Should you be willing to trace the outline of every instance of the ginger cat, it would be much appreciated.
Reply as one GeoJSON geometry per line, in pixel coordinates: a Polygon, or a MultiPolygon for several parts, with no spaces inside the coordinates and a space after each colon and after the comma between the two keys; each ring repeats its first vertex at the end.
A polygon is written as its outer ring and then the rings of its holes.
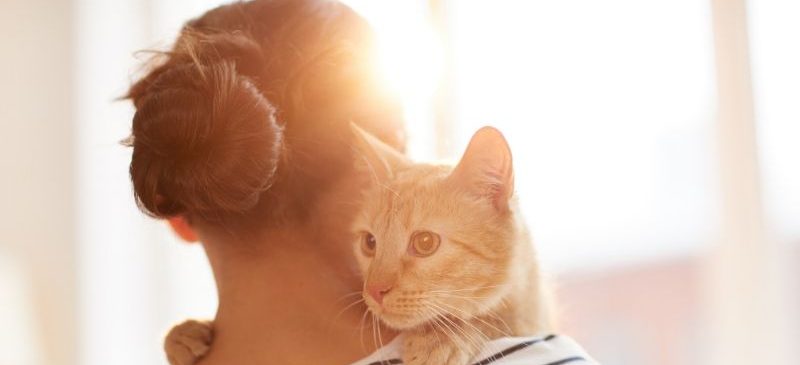
{"type": "Polygon", "coordinates": [[[519,214],[514,194],[514,178],[511,152],[505,139],[497,129],[486,127],[475,133],[457,167],[414,164],[366,133],[360,133],[361,151],[377,182],[367,193],[361,214],[357,216],[354,227],[359,236],[355,252],[365,280],[364,297],[369,308],[385,325],[403,331],[403,362],[408,365],[431,364],[466,365],[489,339],[506,336],[534,335],[550,330],[549,305],[544,293],[531,239],[519,214]]]}
{"type": "MultiPolygon", "coordinates": [[[[371,173],[376,183],[365,193],[364,205],[353,226],[357,239],[353,247],[364,281],[363,297],[369,309],[382,323],[403,333],[402,345],[403,363],[409,365],[467,365],[489,340],[500,337],[535,335],[552,330],[549,301],[540,276],[531,239],[519,214],[514,193],[514,178],[511,152],[505,139],[497,129],[486,127],[477,131],[457,166],[453,167],[413,163],[369,134],[354,127],[361,166],[371,173]]],[[[192,328],[211,325],[207,322],[187,322],[171,330],[164,346],[173,365],[189,365],[204,352],[210,339],[208,332],[192,328]]]]}

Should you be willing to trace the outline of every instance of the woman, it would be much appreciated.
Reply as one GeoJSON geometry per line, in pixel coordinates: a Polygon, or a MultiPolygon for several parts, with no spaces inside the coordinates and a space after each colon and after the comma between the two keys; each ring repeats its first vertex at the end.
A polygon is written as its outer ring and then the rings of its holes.
{"type": "MultiPolygon", "coordinates": [[[[214,273],[219,297],[214,346],[204,361],[209,364],[226,363],[349,364],[375,349],[370,328],[359,338],[362,307],[339,312],[356,299],[361,286],[352,257],[348,227],[363,181],[352,169],[350,121],[402,151],[404,136],[400,106],[375,86],[369,70],[372,41],[367,23],[346,6],[336,2],[309,0],[265,0],[224,5],[186,24],[173,49],[155,62],[161,62],[131,87],[129,94],[136,108],[130,144],[134,148],[130,171],[138,204],[149,215],[167,219],[183,239],[202,242],[214,273]]],[[[384,342],[393,334],[383,333],[384,342]]]]}
{"type": "MultiPolygon", "coordinates": [[[[131,87],[129,94],[136,108],[130,142],[133,152],[130,172],[137,201],[144,212],[167,220],[184,240],[202,242],[215,276],[219,299],[212,350],[202,359],[202,364],[350,364],[374,351],[380,342],[387,343],[396,335],[385,329],[376,337],[363,321],[365,308],[357,303],[362,283],[353,260],[349,227],[363,187],[370,179],[355,170],[350,123],[354,123],[396,149],[403,151],[404,135],[399,105],[375,84],[369,69],[372,41],[367,23],[343,4],[321,0],[258,0],[221,6],[186,24],[172,51],[161,56],[145,76],[131,87]]],[[[388,347],[359,364],[396,356],[396,348],[388,347]]],[[[538,341],[559,343],[551,338],[538,341]]]]}

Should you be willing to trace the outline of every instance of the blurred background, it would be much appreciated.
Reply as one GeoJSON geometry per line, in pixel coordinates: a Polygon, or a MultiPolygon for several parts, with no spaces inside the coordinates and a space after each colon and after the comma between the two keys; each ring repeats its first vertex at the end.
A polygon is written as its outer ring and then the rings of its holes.
{"type": "MultiPolygon", "coordinates": [[[[520,198],[544,265],[556,283],[564,328],[604,364],[796,364],[800,354],[800,33],[800,2],[771,0],[551,0],[547,1],[345,0],[371,21],[379,35],[383,75],[405,102],[412,157],[421,160],[457,158],[472,133],[482,125],[495,125],[508,136],[514,153],[520,198]]],[[[0,16],[0,207],[0,365],[165,364],[159,341],[170,324],[187,317],[213,317],[216,299],[211,274],[200,247],[180,244],[161,222],[148,219],[135,208],[127,173],[130,151],[117,143],[129,133],[132,105],[114,99],[124,94],[144,57],[135,50],[168,48],[183,22],[224,1],[206,0],[13,0],[4,2],[0,16]]]]}

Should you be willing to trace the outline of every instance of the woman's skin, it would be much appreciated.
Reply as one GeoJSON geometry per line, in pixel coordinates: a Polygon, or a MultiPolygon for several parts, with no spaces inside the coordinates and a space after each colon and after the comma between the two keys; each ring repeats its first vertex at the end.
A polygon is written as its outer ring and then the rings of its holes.
{"type": "MultiPolygon", "coordinates": [[[[318,200],[307,223],[292,223],[262,232],[258,238],[243,241],[203,224],[188,224],[182,217],[172,218],[170,222],[178,235],[187,240],[197,239],[203,244],[213,271],[218,291],[219,305],[214,322],[214,340],[210,352],[200,361],[201,365],[326,364],[349,364],[363,358],[380,346],[371,328],[372,320],[363,316],[366,309],[362,302],[344,309],[361,299],[361,278],[356,274],[349,228],[366,176],[353,172],[342,179],[318,200]]],[[[394,337],[393,333],[384,329],[379,337],[384,344],[394,337]]]]}

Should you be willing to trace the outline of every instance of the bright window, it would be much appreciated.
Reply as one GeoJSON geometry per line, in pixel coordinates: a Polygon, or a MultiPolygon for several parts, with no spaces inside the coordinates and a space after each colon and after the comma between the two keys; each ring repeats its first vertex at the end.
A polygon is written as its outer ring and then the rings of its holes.
{"type": "MultiPolygon", "coordinates": [[[[442,2],[445,15],[432,23],[443,23],[452,57],[452,96],[443,106],[446,116],[436,122],[450,125],[430,129],[431,114],[409,114],[412,154],[422,159],[457,158],[472,133],[483,125],[495,125],[505,133],[514,149],[519,195],[543,258],[557,270],[612,264],[695,252],[708,235],[714,201],[710,144],[715,102],[710,8],[706,3],[690,0],[670,1],[606,1],[569,0],[549,1],[442,2]]],[[[441,46],[443,42],[425,21],[438,13],[426,11],[425,2],[378,2],[350,1],[370,18],[387,44],[383,55],[393,61],[390,75],[405,82],[400,89],[413,110],[438,107],[420,101],[420,96],[436,95],[435,84],[426,81],[442,76],[442,52],[430,51],[431,44],[441,46]]]]}

